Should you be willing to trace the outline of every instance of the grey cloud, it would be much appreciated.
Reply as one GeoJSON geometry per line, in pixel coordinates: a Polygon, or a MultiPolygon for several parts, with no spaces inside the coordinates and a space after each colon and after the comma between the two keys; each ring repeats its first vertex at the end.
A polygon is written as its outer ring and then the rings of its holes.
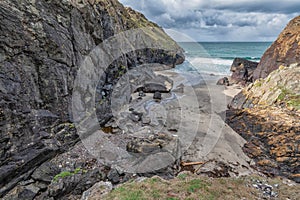
{"type": "Polygon", "coordinates": [[[288,14],[298,12],[300,11],[300,1],[296,0],[289,0],[285,1],[283,0],[279,1],[275,0],[266,0],[264,1],[244,1],[240,2],[234,1],[228,1],[227,0],[225,4],[216,4],[213,6],[215,9],[224,10],[229,10],[239,12],[257,12],[272,13],[276,12],[277,13],[288,14]]]}
{"type": "Polygon", "coordinates": [[[274,40],[278,34],[284,27],[288,21],[300,13],[300,1],[296,0],[276,1],[278,0],[266,0],[262,1],[254,0],[241,0],[239,1],[233,0],[162,0],[121,0],[122,3],[135,9],[143,13],[149,19],[157,23],[164,28],[177,30],[188,34],[198,40],[202,38],[207,38],[215,40],[274,40]],[[203,34],[209,34],[209,36],[203,36],[203,34]]]}

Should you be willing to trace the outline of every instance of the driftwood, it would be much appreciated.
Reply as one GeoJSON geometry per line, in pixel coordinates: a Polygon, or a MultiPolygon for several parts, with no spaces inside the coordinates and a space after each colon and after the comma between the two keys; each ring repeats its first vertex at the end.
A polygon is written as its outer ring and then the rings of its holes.
{"type": "Polygon", "coordinates": [[[188,166],[201,165],[205,164],[207,162],[181,162],[181,165],[184,166],[188,166]]]}

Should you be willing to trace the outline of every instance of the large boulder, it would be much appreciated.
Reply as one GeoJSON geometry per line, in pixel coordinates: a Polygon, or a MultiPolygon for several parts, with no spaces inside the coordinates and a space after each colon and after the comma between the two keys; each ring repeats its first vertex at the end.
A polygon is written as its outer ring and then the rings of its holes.
{"type": "Polygon", "coordinates": [[[235,58],[231,66],[230,70],[232,73],[231,77],[231,81],[235,83],[239,83],[243,85],[253,82],[253,73],[254,71],[257,67],[258,63],[241,58],[235,58]]]}
{"type": "Polygon", "coordinates": [[[271,72],[279,68],[280,65],[287,66],[293,63],[300,63],[300,36],[299,38],[300,32],[300,15],[291,20],[285,28],[280,34],[276,41],[269,48],[263,55],[259,64],[253,75],[254,80],[267,77],[271,72]]]}

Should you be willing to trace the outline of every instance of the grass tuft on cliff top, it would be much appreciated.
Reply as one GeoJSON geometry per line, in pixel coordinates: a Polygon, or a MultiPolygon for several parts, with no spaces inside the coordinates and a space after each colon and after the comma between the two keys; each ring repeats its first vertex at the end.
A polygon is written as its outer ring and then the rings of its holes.
{"type": "MultiPolygon", "coordinates": [[[[263,178],[254,176],[235,178],[211,178],[187,174],[181,174],[176,178],[169,181],[164,180],[158,177],[153,177],[140,182],[129,182],[122,185],[110,192],[104,199],[109,200],[179,200],[183,199],[196,200],[215,200],[250,199],[257,199],[261,198],[262,192],[252,187],[253,179],[257,180],[263,178]]],[[[300,185],[291,187],[284,185],[280,179],[273,179],[269,182],[273,184],[279,183],[279,198],[300,198],[298,192],[300,188],[300,185]]]]}

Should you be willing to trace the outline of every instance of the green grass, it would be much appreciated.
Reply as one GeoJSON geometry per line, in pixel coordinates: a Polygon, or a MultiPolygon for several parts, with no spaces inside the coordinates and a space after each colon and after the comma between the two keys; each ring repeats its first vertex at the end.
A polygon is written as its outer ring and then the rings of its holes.
{"type": "Polygon", "coordinates": [[[185,174],[181,174],[176,177],[179,178],[181,180],[183,180],[189,175],[185,174]]]}
{"type": "Polygon", "coordinates": [[[154,184],[158,182],[160,180],[157,178],[151,178],[153,179],[149,179],[149,183],[152,184],[154,184]]]}
{"type": "Polygon", "coordinates": [[[292,99],[288,101],[287,100],[287,105],[295,108],[299,110],[300,110],[300,95],[296,98],[292,99]]]}
{"type": "Polygon", "coordinates": [[[294,92],[282,87],[280,87],[281,92],[277,99],[278,100],[281,102],[286,102],[287,105],[291,107],[295,108],[299,110],[300,108],[300,94],[295,94],[294,92]]]}
{"type": "Polygon", "coordinates": [[[160,199],[161,195],[160,196],[160,191],[159,190],[155,190],[155,188],[152,192],[152,197],[155,199],[160,199]]]}
{"type": "Polygon", "coordinates": [[[191,193],[203,188],[207,189],[208,187],[208,185],[201,180],[199,179],[193,179],[195,180],[191,180],[189,183],[188,190],[187,188],[188,192],[192,192],[191,193]]]}
{"type": "Polygon", "coordinates": [[[123,199],[126,200],[140,200],[145,199],[143,196],[143,191],[129,191],[125,196],[123,199]]]}
{"type": "Polygon", "coordinates": [[[81,171],[84,173],[86,173],[86,170],[82,170],[81,168],[77,168],[73,171],[63,171],[60,173],[54,176],[53,181],[56,182],[60,179],[62,179],[66,177],[72,176],[79,173],[81,171]]]}
{"type": "MultiPolygon", "coordinates": [[[[201,200],[221,200],[244,199],[260,199],[261,192],[254,188],[248,186],[253,183],[253,179],[257,180],[257,177],[224,178],[210,178],[202,176],[198,176],[189,174],[182,174],[171,180],[167,181],[157,177],[150,178],[140,182],[128,182],[113,190],[102,199],[111,200],[158,200],[201,200]]],[[[279,183],[280,187],[278,190],[279,195],[278,199],[284,199],[292,196],[295,199],[300,199],[300,195],[298,191],[300,190],[300,185],[294,186],[288,186],[282,183],[282,180],[278,179],[272,179],[267,181],[271,184],[279,183]]],[[[261,179],[265,179],[265,177],[261,179]]]]}
{"type": "MultiPolygon", "coordinates": [[[[144,192],[141,190],[127,190],[129,189],[122,187],[118,187],[120,188],[116,188],[114,191],[118,197],[118,199],[123,200],[142,200],[147,199],[144,196],[144,192]]],[[[157,196],[159,195],[157,192],[156,195],[153,196],[157,196]]]]}
{"type": "Polygon", "coordinates": [[[261,87],[262,85],[263,80],[259,79],[261,80],[256,80],[254,84],[254,87],[261,87]]]}

